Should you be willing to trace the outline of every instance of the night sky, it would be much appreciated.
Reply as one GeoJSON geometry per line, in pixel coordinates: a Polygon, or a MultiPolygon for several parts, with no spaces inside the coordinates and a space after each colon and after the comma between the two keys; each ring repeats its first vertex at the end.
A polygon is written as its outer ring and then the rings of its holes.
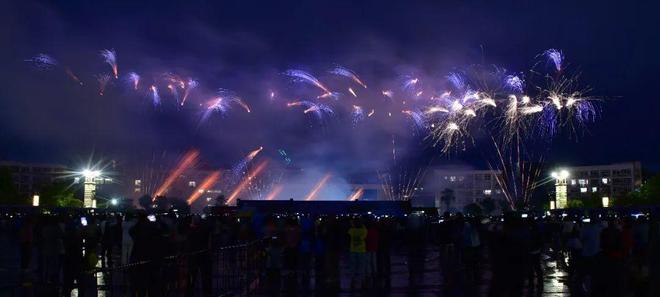
{"type": "MultiPolygon", "coordinates": [[[[658,95],[660,60],[659,3],[652,1],[389,1],[44,1],[23,0],[5,2],[0,10],[0,82],[0,159],[73,164],[92,155],[139,163],[156,155],[178,156],[190,148],[199,148],[206,163],[227,168],[251,150],[264,144],[265,154],[277,158],[276,148],[284,148],[300,166],[323,163],[335,170],[375,169],[389,157],[390,134],[405,135],[407,128],[370,124],[357,134],[353,127],[339,129],[333,120],[321,126],[281,105],[295,96],[291,83],[281,78],[281,72],[292,67],[320,74],[337,63],[355,70],[376,92],[382,83],[410,69],[440,77],[455,68],[477,63],[502,65],[512,71],[528,71],[536,55],[551,47],[563,50],[571,70],[580,73],[580,82],[591,89],[590,95],[604,98],[600,118],[577,138],[559,137],[550,145],[547,164],[584,165],[639,160],[646,169],[660,170],[660,139],[658,135],[660,102],[658,95]],[[153,107],[146,95],[130,93],[120,80],[114,81],[102,97],[98,95],[94,74],[110,72],[99,56],[99,50],[112,48],[117,51],[120,76],[133,70],[148,78],[167,72],[198,79],[202,86],[192,96],[190,107],[178,108],[173,104],[153,107]],[[237,109],[199,124],[199,112],[192,107],[220,87],[238,93],[255,110],[249,115],[237,109]],[[78,75],[86,86],[80,87],[59,70],[39,71],[24,61],[39,53],[50,53],[78,75]],[[269,90],[288,95],[279,104],[268,101],[269,90]]],[[[400,137],[399,152],[410,157],[438,155],[439,151],[420,143],[419,136],[400,137]]],[[[477,151],[451,155],[450,161],[485,167],[477,151]]]]}

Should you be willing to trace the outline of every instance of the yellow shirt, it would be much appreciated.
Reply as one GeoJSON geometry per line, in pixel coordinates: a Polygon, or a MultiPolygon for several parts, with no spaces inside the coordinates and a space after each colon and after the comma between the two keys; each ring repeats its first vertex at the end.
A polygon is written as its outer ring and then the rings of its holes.
{"type": "Polygon", "coordinates": [[[363,226],[360,227],[351,227],[348,231],[350,238],[350,252],[361,253],[366,253],[366,243],[367,229],[363,226]]]}

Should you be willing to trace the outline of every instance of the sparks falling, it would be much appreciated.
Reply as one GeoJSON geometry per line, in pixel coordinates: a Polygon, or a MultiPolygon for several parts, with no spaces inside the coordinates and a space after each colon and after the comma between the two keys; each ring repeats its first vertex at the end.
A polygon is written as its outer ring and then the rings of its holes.
{"type": "Polygon", "coordinates": [[[104,92],[107,86],[111,79],[111,76],[107,74],[101,74],[97,76],[97,80],[99,85],[99,95],[102,96],[104,95],[104,92]]]}
{"type": "Polygon", "coordinates": [[[367,87],[353,71],[349,69],[339,66],[337,66],[337,67],[330,71],[330,73],[346,77],[352,80],[357,83],[361,86],[366,89],[367,87]]]}
{"type": "Polygon", "coordinates": [[[257,176],[264,170],[268,163],[268,161],[264,160],[251,171],[241,182],[234,190],[231,194],[227,199],[226,204],[229,205],[236,199],[257,176]]]}
{"type": "Polygon", "coordinates": [[[154,85],[153,84],[150,88],[151,92],[152,102],[154,106],[156,106],[160,105],[160,98],[157,87],[154,85]]]}

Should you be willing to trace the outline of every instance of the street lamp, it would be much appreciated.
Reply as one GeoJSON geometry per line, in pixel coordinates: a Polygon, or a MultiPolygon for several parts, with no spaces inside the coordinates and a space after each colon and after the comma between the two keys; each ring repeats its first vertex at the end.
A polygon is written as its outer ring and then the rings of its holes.
{"type": "Polygon", "coordinates": [[[561,209],[567,207],[567,179],[570,174],[565,168],[560,170],[551,172],[551,177],[555,179],[555,205],[557,209],[561,209]]]}
{"type": "Polygon", "coordinates": [[[116,206],[118,203],[118,199],[116,198],[112,198],[110,201],[111,205],[116,206]]]}
{"type": "Polygon", "coordinates": [[[84,193],[83,206],[86,208],[95,208],[96,181],[97,178],[101,177],[102,173],[100,170],[86,169],[81,171],[81,174],[84,178],[84,193]]]}

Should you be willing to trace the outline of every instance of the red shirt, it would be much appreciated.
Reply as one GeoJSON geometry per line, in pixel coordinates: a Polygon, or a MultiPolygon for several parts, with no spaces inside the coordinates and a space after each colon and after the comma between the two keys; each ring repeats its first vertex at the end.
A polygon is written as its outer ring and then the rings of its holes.
{"type": "Polygon", "coordinates": [[[366,250],[369,252],[376,252],[378,249],[379,236],[379,232],[377,228],[369,228],[367,233],[366,242],[366,250]]]}

